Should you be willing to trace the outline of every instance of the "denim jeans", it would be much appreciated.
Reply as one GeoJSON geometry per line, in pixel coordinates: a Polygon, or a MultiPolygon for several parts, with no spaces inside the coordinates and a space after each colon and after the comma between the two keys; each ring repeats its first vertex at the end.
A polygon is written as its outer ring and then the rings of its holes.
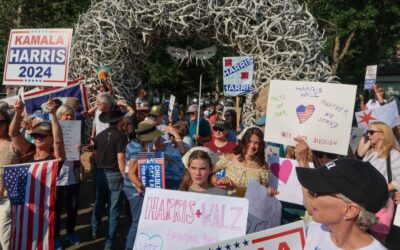
{"type": "Polygon", "coordinates": [[[132,221],[127,237],[126,245],[124,246],[129,249],[133,249],[134,244],[136,236],[139,220],[141,213],[144,198],[144,194],[139,194],[136,188],[134,187],[125,187],[124,189],[127,199],[129,202],[131,211],[132,221]]]}
{"type": "Polygon", "coordinates": [[[70,185],[62,186],[57,186],[56,200],[55,207],[55,231],[54,233],[55,237],[59,237],[60,233],[61,216],[64,205],[67,209],[67,218],[66,223],[67,235],[74,233],[74,229],[76,224],[79,202],[80,187],[80,183],[70,185]]]}
{"type": "Polygon", "coordinates": [[[91,220],[92,230],[92,235],[98,235],[101,219],[104,214],[105,207],[106,203],[108,204],[107,209],[108,207],[107,215],[108,213],[108,231],[106,235],[105,249],[112,249],[113,242],[118,224],[119,216],[120,218],[122,195],[123,183],[123,179],[119,171],[106,171],[101,168],[97,168],[96,173],[96,198],[91,220]]]}

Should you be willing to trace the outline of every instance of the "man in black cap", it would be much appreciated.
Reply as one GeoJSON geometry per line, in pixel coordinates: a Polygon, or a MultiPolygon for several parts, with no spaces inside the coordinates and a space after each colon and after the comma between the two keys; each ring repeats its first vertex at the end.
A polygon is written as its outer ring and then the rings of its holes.
{"type": "Polygon", "coordinates": [[[91,220],[92,228],[92,234],[93,238],[97,238],[101,219],[104,214],[105,205],[108,203],[108,231],[106,236],[105,249],[112,249],[113,241],[118,223],[120,213],[123,184],[123,179],[125,168],[125,152],[127,143],[127,139],[123,132],[118,129],[119,125],[125,113],[118,109],[113,109],[106,112],[101,113],[99,120],[104,123],[108,123],[109,127],[96,136],[94,147],[94,157],[97,166],[96,173],[96,198],[91,220]]]}
{"type": "Polygon", "coordinates": [[[314,169],[308,168],[307,154],[308,148],[303,140],[296,139],[297,143],[296,148],[296,159],[300,167],[296,168],[297,175],[300,182],[303,187],[304,202],[308,212],[312,217],[314,221],[308,224],[305,250],[326,249],[351,249],[374,250],[387,249],[364,230],[378,222],[375,213],[386,205],[389,197],[386,179],[369,163],[352,159],[340,159],[329,162],[323,167],[314,169]]]}

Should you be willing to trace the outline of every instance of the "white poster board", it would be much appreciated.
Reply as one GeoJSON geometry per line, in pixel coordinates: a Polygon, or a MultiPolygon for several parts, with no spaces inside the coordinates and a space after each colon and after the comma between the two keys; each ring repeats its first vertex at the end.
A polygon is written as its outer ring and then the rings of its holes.
{"type": "Polygon", "coordinates": [[[254,58],[249,56],[245,56],[241,57],[223,57],[223,74],[224,96],[233,96],[248,95],[252,93],[253,89],[252,82],[253,82],[254,66],[254,58]]]}
{"type": "Polygon", "coordinates": [[[201,194],[197,193],[147,188],[145,194],[144,201],[142,209],[134,248],[135,250],[152,249],[165,249],[163,250],[187,249],[198,246],[209,244],[223,240],[245,235],[248,210],[248,200],[244,198],[238,198],[223,196],[201,194]]]}
{"type": "Polygon", "coordinates": [[[272,80],[270,84],[267,111],[268,122],[266,122],[265,129],[264,140],[285,145],[296,145],[294,138],[301,137],[305,140],[311,149],[316,150],[344,155],[347,155],[352,119],[353,115],[356,90],[356,85],[334,84],[317,82],[272,80]]]}
{"type": "Polygon", "coordinates": [[[63,134],[64,146],[65,147],[66,159],[69,161],[80,160],[80,152],[76,147],[77,145],[81,145],[81,121],[79,120],[61,120],[63,121],[59,121],[63,134]]]}
{"type": "Polygon", "coordinates": [[[395,100],[391,101],[391,102],[379,107],[375,108],[371,110],[367,110],[356,112],[355,115],[357,122],[359,128],[367,129],[369,124],[372,122],[376,121],[380,121],[384,122],[393,128],[394,127],[400,124],[399,117],[398,108],[395,100]]]}
{"type": "Polygon", "coordinates": [[[249,201],[249,213],[247,230],[246,232],[247,234],[271,228],[279,226],[281,221],[282,206],[279,200],[275,197],[271,197],[268,195],[268,191],[266,187],[262,185],[257,181],[253,179],[251,179],[248,184],[245,196],[249,201]]]}
{"type": "Polygon", "coordinates": [[[19,85],[42,86],[66,86],[68,78],[68,68],[70,51],[72,36],[72,29],[15,29],[10,31],[9,43],[4,70],[3,85],[19,85]]]}
{"type": "MultiPolygon", "coordinates": [[[[302,187],[300,183],[297,178],[296,169],[295,169],[298,165],[297,161],[292,159],[280,158],[276,156],[269,156],[269,162],[271,171],[270,184],[272,186],[277,187],[277,191],[279,192],[276,196],[278,200],[296,204],[303,205],[303,198],[302,187]]],[[[309,163],[309,167],[312,168],[314,167],[312,163],[309,163]]]]}
{"type": "Polygon", "coordinates": [[[364,87],[365,90],[369,90],[373,88],[373,86],[376,82],[377,69],[377,65],[368,65],[366,68],[366,72],[365,76],[364,87]]]}
{"type": "Polygon", "coordinates": [[[306,237],[305,239],[304,225],[304,221],[298,221],[293,223],[288,224],[263,231],[246,235],[241,237],[234,238],[216,243],[207,245],[200,247],[194,248],[191,250],[208,250],[212,249],[219,250],[233,249],[240,250],[298,250],[303,250],[305,245],[306,237]]]}
{"type": "Polygon", "coordinates": [[[175,100],[176,99],[174,95],[171,95],[169,100],[168,115],[169,116],[173,115],[172,114],[173,108],[174,108],[175,100]]]}

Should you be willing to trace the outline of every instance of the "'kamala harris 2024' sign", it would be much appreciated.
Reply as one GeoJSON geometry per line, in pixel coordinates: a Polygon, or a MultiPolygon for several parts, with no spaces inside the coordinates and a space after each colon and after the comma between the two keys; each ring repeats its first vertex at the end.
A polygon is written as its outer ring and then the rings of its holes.
{"type": "Polygon", "coordinates": [[[10,32],[9,42],[5,66],[3,82],[4,85],[19,85],[42,86],[66,86],[68,78],[68,66],[72,35],[72,29],[17,29],[10,32]]]}

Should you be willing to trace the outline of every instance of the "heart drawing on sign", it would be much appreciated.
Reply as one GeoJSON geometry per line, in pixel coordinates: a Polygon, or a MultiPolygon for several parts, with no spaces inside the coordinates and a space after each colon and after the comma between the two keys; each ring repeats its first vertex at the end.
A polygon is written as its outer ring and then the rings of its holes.
{"type": "Polygon", "coordinates": [[[161,250],[163,247],[163,239],[159,235],[155,235],[151,236],[145,233],[140,233],[136,238],[134,248],[134,250],[148,249],[161,250]]]}
{"type": "Polygon", "coordinates": [[[293,168],[292,163],[290,160],[285,160],[280,163],[273,163],[271,166],[271,170],[274,175],[280,180],[286,184],[287,184],[289,178],[291,174],[293,168]]]}
{"type": "Polygon", "coordinates": [[[303,123],[311,117],[315,110],[315,107],[312,105],[303,106],[305,105],[300,105],[296,108],[296,112],[299,119],[300,124],[303,123]]]}

